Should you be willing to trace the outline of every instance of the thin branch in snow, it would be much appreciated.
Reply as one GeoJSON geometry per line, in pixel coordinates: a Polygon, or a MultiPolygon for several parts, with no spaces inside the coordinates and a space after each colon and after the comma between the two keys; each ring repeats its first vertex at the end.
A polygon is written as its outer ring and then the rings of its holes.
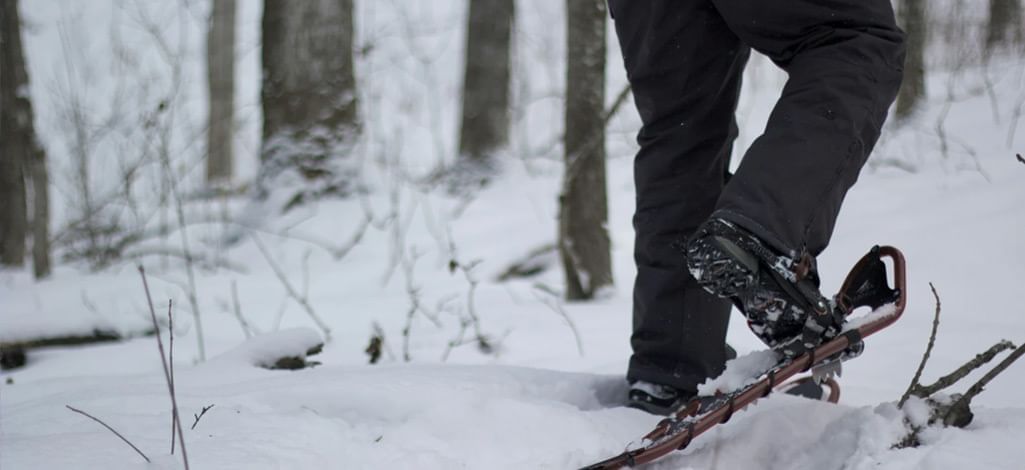
{"type": "Polygon", "coordinates": [[[536,285],[534,295],[539,301],[561,317],[562,317],[569,327],[574,337],[579,355],[582,357],[584,356],[584,351],[581,338],[577,327],[563,307],[562,301],[557,295],[553,295],[549,289],[536,285]],[[545,297],[536,291],[540,291],[551,297],[545,297]]]}
{"type": "Polygon", "coordinates": [[[189,470],[189,466],[186,447],[185,443],[176,399],[175,388],[172,380],[169,366],[162,339],[159,333],[159,327],[154,306],[144,268],[141,264],[137,268],[141,276],[154,329],[159,334],[156,334],[157,343],[161,358],[163,369],[172,404],[172,417],[177,428],[178,438],[181,444],[183,462],[186,470],[189,470]]]}
{"type": "Polygon", "coordinates": [[[325,342],[330,342],[331,338],[331,333],[330,329],[326,324],[316,313],[305,296],[300,296],[289,281],[280,267],[273,259],[269,252],[259,238],[255,233],[250,232],[251,237],[269,265],[281,282],[285,289],[287,294],[301,306],[320,329],[324,335],[325,342]]]}
{"type": "MultiPolygon", "coordinates": [[[[977,395],[983,391],[984,387],[998,375],[1005,370],[1025,353],[1025,344],[1017,348],[1006,358],[995,367],[984,375],[981,379],[971,386],[965,394],[959,398],[958,402],[967,404],[977,395]]],[[[957,404],[952,408],[957,408],[957,404]]]]}
{"type": "Polygon", "coordinates": [[[423,305],[421,300],[420,289],[415,283],[414,277],[415,265],[421,255],[414,249],[407,255],[401,255],[400,264],[403,269],[405,284],[405,288],[410,304],[407,312],[405,325],[402,331],[403,339],[403,359],[407,362],[411,361],[410,344],[411,333],[414,319],[417,312],[419,312],[436,326],[441,328],[441,324],[437,317],[436,313],[429,310],[423,305]]]}
{"type": "Polygon", "coordinates": [[[152,461],[138,448],[134,444],[113,428],[101,420],[83,411],[70,406],[71,405],[65,405],[69,410],[83,415],[93,420],[102,425],[126,443],[149,463],[152,461]]]}
{"type": "Polygon", "coordinates": [[[992,346],[982,353],[977,355],[972,359],[953,372],[939,379],[933,384],[926,386],[921,386],[915,389],[911,394],[921,397],[927,397],[953,385],[975,370],[992,361],[994,357],[1005,350],[1014,349],[1015,345],[1009,341],[1004,340],[992,346]]]}
{"type": "Polygon", "coordinates": [[[206,414],[206,412],[213,408],[216,405],[212,404],[211,405],[203,407],[200,413],[194,415],[194,422],[189,430],[194,430],[197,425],[202,417],[206,414]]]}
{"type": "Polygon", "coordinates": [[[231,286],[232,302],[233,312],[242,329],[246,339],[250,339],[252,335],[252,331],[251,327],[245,319],[242,314],[237,289],[237,284],[235,280],[232,280],[231,286]]]}
{"type": "Polygon", "coordinates": [[[930,282],[929,284],[935,299],[936,306],[932,328],[927,347],[923,355],[920,363],[907,389],[898,402],[898,407],[903,407],[907,400],[915,390],[921,388],[919,381],[926,364],[930,357],[931,352],[934,346],[939,324],[939,319],[941,311],[941,302],[934,285],[930,282]]]}
{"type": "MultiPolygon", "coordinates": [[[[172,310],[172,302],[169,298],[168,309],[168,320],[169,342],[168,367],[169,365],[171,387],[174,388],[174,383],[175,379],[174,374],[173,348],[174,336],[174,328],[172,310]]],[[[172,408],[171,433],[171,455],[173,455],[175,450],[175,440],[176,422],[174,418],[174,411],[172,408]]],[[[159,336],[159,331],[156,332],[159,336]]]]}

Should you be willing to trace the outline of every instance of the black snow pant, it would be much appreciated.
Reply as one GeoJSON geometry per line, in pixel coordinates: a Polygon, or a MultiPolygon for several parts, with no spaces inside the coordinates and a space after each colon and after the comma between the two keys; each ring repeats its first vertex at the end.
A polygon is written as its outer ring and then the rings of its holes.
{"type": "Polygon", "coordinates": [[[636,106],[644,124],[638,136],[640,148],[635,160],[636,208],[635,216],[637,277],[635,282],[632,347],[628,381],[642,380],[692,390],[706,378],[722,372],[730,303],[702,291],[687,271],[684,257],[673,244],[690,236],[701,223],[714,214],[744,227],[784,254],[819,254],[827,245],[842,202],[873,147],[901,81],[904,56],[904,34],[897,28],[890,0],[609,0],[636,106]],[[790,76],[761,136],[754,141],[732,178],[727,169],[737,126],[734,117],[744,68],[751,47],[768,57],[790,76]]]}

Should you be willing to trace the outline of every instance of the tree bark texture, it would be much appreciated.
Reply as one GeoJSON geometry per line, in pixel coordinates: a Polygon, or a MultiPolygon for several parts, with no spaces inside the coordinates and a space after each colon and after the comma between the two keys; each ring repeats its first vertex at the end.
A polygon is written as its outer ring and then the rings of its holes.
{"type": "Polygon", "coordinates": [[[301,1],[265,0],[262,24],[262,58],[263,74],[261,98],[264,116],[262,150],[262,177],[273,177],[284,171],[296,171],[308,182],[316,180],[322,184],[297,195],[288,205],[304,202],[303,198],[347,191],[342,162],[359,130],[356,84],[353,63],[354,28],[352,0],[307,0],[301,1]]]}
{"type": "Polygon", "coordinates": [[[20,21],[17,1],[5,0],[0,2],[0,265],[23,267],[28,233],[27,200],[25,179],[28,163],[37,144],[32,131],[33,119],[29,98],[28,83],[20,35],[20,21]]]}
{"type": "Polygon", "coordinates": [[[601,288],[612,284],[609,235],[607,229],[607,200],[606,196],[604,106],[606,42],[606,6],[604,0],[567,0],[568,34],[565,115],[565,172],[560,203],[559,226],[559,249],[567,281],[566,295],[569,300],[591,299],[601,288]]]}
{"type": "Polygon", "coordinates": [[[1013,41],[1021,44],[1023,37],[1022,10],[1021,0],[989,0],[989,16],[987,24],[986,49],[988,54],[997,46],[1013,41]]]}
{"type": "Polygon", "coordinates": [[[49,201],[49,178],[45,152],[41,146],[37,146],[26,168],[28,175],[31,179],[31,201],[32,215],[31,219],[33,271],[36,279],[48,277],[51,272],[51,252],[49,222],[50,218],[49,201]]]}
{"type": "Polygon", "coordinates": [[[907,36],[907,52],[903,82],[896,101],[896,116],[898,120],[904,120],[913,114],[925,96],[925,72],[924,53],[926,45],[927,31],[927,0],[901,0],[898,9],[898,19],[907,36]]]}
{"type": "Polygon", "coordinates": [[[209,105],[207,144],[207,183],[226,183],[231,179],[233,171],[234,101],[234,86],[235,70],[234,66],[235,42],[236,0],[213,0],[207,40],[207,62],[209,105]]]}
{"type": "Polygon", "coordinates": [[[493,169],[495,152],[506,146],[508,142],[510,119],[510,95],[511,41],[515,15],[514,0],[470,0],[468,13],[459,150],[460,164],[478,168],[486,171],[493,169]]]}

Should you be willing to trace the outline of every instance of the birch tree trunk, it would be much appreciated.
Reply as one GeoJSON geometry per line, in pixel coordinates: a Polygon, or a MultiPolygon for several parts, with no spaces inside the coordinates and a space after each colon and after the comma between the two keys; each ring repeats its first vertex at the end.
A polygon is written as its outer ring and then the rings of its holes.
{"type": "Polygon", "coordinates": [[[605,112],[604,108],[606,37],[606,8],[604,0],[567,0],[568,32],[565,120],[565,172],[560,203],[559,226],[559,248],[566,278],[566,295],[569,300],[591,299],[603,287],[612,285],[609,235],[607,231],[607,207],[605,161],[605,112]]]}
{"type": "Polygon", "coordinates": [[[495,170],[495,153],[508,145],[510,114],[511,39],[515,16],[514,0],[470,0],[468,13],[459,150],[459,161],[456,166],[462,171],[454,177],[461,178],[473,177],[477,179],[476,183],[484,183],[495,170]]]}
{"type": "Polygon", "coordinates": [[[296,192],[285,205],[285,209],[329,194],[344,195],[351,191],[354,170],[352,159],[347,158],[359,130],[356,86],[353,63],[354,28],[352,0],[307,0],[301,1],[265,0],[262,25],[263,35],[262,59],[263,71],[261,99],[264,113],[261,177],[265,191],[274,181],[283,182],[296,192]],[[297,175],[298,181],[278,178],[285,173],[297,175]]]}
{"type": "Polygon", "coordinates": [[[229,182],[233,172],[234,96],[234,76],[236,0],[213,0],[207,40],[207,62],[209,105],[207,144],[207,160],[206,177],[208,185],[229,182]]]}
{"type": "Polygon", "coordinates": [[[926,46],[927,30],[927,13],[926,0],[900,0],[898,11],[898,18],[907,36],[907,52],[902,85],[897,97],[895,113],[898,120],[904,120],[911,116],[918,107],[925,95],[925,74],[924,51],[926,46]]]}

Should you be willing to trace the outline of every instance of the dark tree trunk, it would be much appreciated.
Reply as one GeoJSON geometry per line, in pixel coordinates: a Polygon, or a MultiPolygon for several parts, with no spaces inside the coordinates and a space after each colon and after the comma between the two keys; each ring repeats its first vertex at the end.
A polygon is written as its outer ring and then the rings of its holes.
{"type": "Polygon", "coordinates": [[[17,1],[3,0],[0,4],[0,266],[24,266],[28,228],[26,186],[27,166],[37,145],[32,131],[33,119],[28,93],[28,79],[24,61],[20,33],[20,23],[17,1]]]}
{"type": "Polygon", "coordinates": [[[898,14],[901,25],[907,35],[907,55],[903,82],[896,101],[896,116],[898,120],[905,120],[913,114],[925,96],[925,74],[924,51],[926,46],[927,30],[927,13],[926,0],[900,0],[898,14]]]}
{"type": "Polygon", "coordinates": [[[207,40],[207,62],[209,101],[207,144],[207,184],[226,183],[231,179],[233,171],[234,99],[234,76],[236,0],[213,0],[207,40]]]}
{"type": "Polygon", "coordinates": [[[495,152],[507,146],[509,131],[510,72],[512,31],[515,15],[514,0],[470,0],[467,25],[465,64],[462,100],[462,113],[460,133],[458,168],[472,170],[469,175],[477,176],[483,182],[494,169],[495,152]]]}
{"type": "Polygon", "coordinates": [[[51,272],[51,258],[49,224],[49,179],[45,152],[38,146],[26,168],[31,179],[32,194],[32,216],[31,220],[32,242],[33,272],[37,279],[48,277],[51,272]]]}
{"type": "Polygon", "coordinates": [[[987,25],[986,48],[987,54],[998,46],[1013,41],[1021,44],[1023,38],[1022,9],[1021,0],[989,0],[989,16],[987,25]]]}
{"type": "Polygon", "coordinates": [[[607,230],[607,206],[605,164],[605,113],[604,106],[606,39],[606,8],[604,0],[567,0],[568,31],[566,103],[565,108],[565,172],[562,193],[560,197],[559,232],[559,248],[567,283],[566,297],[571,300],[591,299],[601,288],[612,284],[609,236],[607,230]]]}
{"type": "Polygon", "coordinates": [[[350,189],[352,168],[346,166],[345,159],[359,130],[356,84],[353,63],[354,22],[352,0],[307,0],[301,1],[265,0],[262,25],[263,37],[262,57],[263,75],[261,99],[264,114],[261,176],[265,185],[282,172],[295,172],[306,181],[296,195],[288,201],[286,208],[328,194],[346,194],[350,189]]]}

